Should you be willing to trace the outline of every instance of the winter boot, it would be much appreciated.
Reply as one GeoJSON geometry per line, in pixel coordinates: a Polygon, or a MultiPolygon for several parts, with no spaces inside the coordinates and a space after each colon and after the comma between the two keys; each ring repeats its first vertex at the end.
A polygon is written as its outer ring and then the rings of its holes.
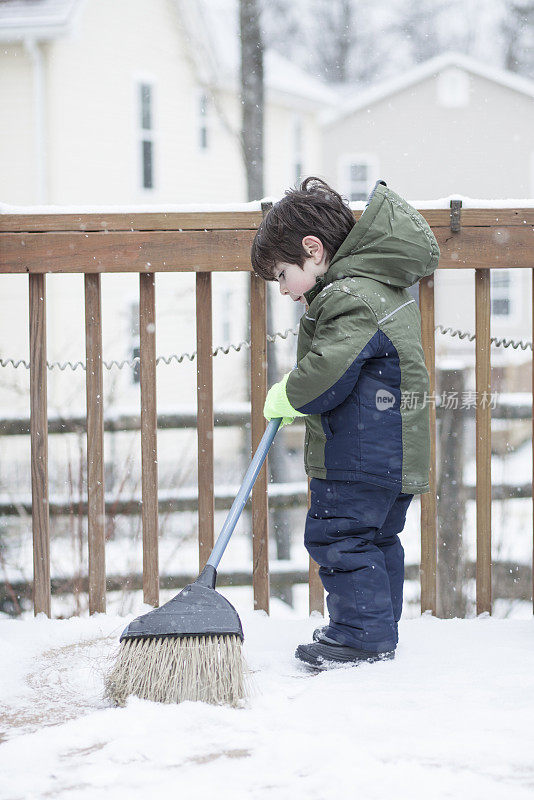
{"type": "Polygon", "coordinates": [[[306,645],[299,645],[294,656],[309,666],[319,670],[325,670],[345,664],[357,664],[365,662],[371,663],[378,661],[395,659],[395,650],[378,653],[373,653],[337,643],[329,643],[322,640],[306,645]]]}

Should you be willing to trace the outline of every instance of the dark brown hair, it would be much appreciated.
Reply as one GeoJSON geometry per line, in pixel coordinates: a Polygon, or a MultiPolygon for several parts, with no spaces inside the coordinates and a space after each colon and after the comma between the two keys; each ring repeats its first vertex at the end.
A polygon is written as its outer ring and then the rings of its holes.
{"type": "Polygon", "coordinates": [[[340,247],[355,223],[353,215],[346,201],[322,179],[315,177],[307,177],[300,186],[286,190],[284,197],[269,210],[258,229],[252,245],[251,260],[254,271],[265,280],[275,280],[275,264],[282,262],[296,264],[302,268],[308,255],[302,245],[302,238],[307,235],[314,235],[321,240],[329,262],[340,247]]]}

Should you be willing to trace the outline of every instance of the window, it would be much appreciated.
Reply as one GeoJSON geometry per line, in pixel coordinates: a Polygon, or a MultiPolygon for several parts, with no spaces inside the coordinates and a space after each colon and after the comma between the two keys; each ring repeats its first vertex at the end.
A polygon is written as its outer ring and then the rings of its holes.
{"type": "MultiPolygon", "coordinates": [[[[133,367],[132,377],[132,381],[135,385],[140,383],[140,361],[135,361],[133,367]]],[[[132,348],[132,359],[140,358],[140,348],[141,347],[137,346],[132,348]]]]}
{"type": "MultiPolygon", "coordinates": [[[[130,320],[129,331],[131,343],[130,345],[131,359],[140,358],[139,325],[139,302],[132,302],[130,305],[130,320]]],[[[132,371],[132,381],[135,385],[140,383],[140,362],[135,362],[132,371]]]]}
{"type": "Polygon", "coordinates": [[[199,112],[199,146],[201,150],[206,150],[208,147],[208,124],[209,102],[208,94],[201,93],[199,99],[198,114],[199,112]]]}
{"type": "Polygon", "coordinates": [[[221,324],[221,339],[224,344],[228,344],[231,342],[232,334],[232,322],[233,318],[232,299],[232,293],[230,289],[226,288],[222,290],[221,318],[220,316],[221,324]]]}
{"type": "Polygon", "coordinates": [[[491,269],[491,313],[496,316],[507,317],[511,316],[511,276],[509,270],[502,269],[491,269]]]}
{"type": "Polygon", "coordinates": [[[366,200],[368,196],[369,192],[367,188],[369,184],[368,175],[369,169],[367,164],[354,163],[350,165],[350,187],[351,187],[349,199],[352,201],[366,200]]]}
{"type": "Polygon", "coordinates": [[[153,86],[149,83],[141,81],[138,85],[138,120],[140,135],[141,182],[143,189],[154,189],[154,124],[153,101],[153,86]]]}
{"type": "Polygon", "coordinates": [[[152,87],[147,84],[140,84],[141,102],[141,125],[144,130],[151,130],[152,126],[152,107],[151,103],[152,97],[152,87]]]}
{"type": "Polygon", "coordinates": [[[153,188],[153,142],[145,140],[142,143],[142,153],[143,175],[143,188],[153,188]]]}
{"type": "Polygon", "coordinates": [[[378,159],[372,155],[362,154],[346,156],[341,160],[339,169],[340,177],[339,183],[342,193],[348,198],[349,202],[362,201],[366,201],[378,178],[378,159]]]}
{"type": "Polygon", "coordinates": [[[302,119],[299,115],[294,118],[293,130],[294,150],[294,170],[295,180],[298,184],[302,181],[303,175],[303,132],[302,119]]]}

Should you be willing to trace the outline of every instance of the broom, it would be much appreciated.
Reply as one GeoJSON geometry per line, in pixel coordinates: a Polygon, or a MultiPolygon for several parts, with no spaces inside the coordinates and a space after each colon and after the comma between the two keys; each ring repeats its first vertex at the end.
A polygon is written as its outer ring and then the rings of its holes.
{"type": "Polygon", "coordinates": [[[132,621],[120,636],[120,650],[115,664],[105,679],[105,697],[117,705],[124,705],[128,696],[135,695],[144,699],[165,703],[177,703],[188,700],[235,706],[246,696],[245,666],[242,654],[243,633],[240,619],[234,607],[215,590],[216,570],[262,466],[281,422],[280,417],[270,421],[252,460],[213,549],[204,568],[197,579],[164,605],[132,621]]]}

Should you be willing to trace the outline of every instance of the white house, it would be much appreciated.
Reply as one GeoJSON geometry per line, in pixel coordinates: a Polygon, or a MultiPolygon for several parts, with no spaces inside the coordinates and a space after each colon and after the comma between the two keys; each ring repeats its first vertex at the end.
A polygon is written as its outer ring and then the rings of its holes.
{"type": "MultiPolygon", "coordinates": [[[[336,109],[325,112],[323,119],[323,174],[353,200],[363,200],[379,176],[413,204],[454,195],[487,200],[494,198],[534,198],[534,82],[514,74],[490,67],[462,54],[445,53],[374,87],[347,97],[336,109]]],[[[512,269],[492,272],[492,335],[516,339],[531,339],[531,271],[512,269]]],[[[474,270],[445,270],[438,273],[436,300],[436,323],[475,332],[474,270]]],[[[529,352],[493,348],[493,364],[530,362],[529,352]]],[[[437,334],[437,352],[473,352],[473,344],[437,334]]]]}

